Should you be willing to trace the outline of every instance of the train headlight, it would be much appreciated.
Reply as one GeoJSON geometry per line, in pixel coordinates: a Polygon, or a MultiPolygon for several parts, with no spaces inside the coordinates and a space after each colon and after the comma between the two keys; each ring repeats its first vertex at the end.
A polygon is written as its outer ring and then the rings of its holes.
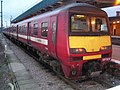
{"type": "Polygon", "coordinates": [[[106,50],[107,49],[106,46],[103,46],[99,49],[102,50],[106,50]]]}
{"type": "Polygon", "coordinates": [[[99,49],[102,51],[107,50],[111,50],[113,48],[110,46],[103,46],[99,49]]]}
{"type": "Polygon", "coordinates": [[[87,51],[83,48],[70,48],[70,53],[74,54],[78,54],[85,53],[87,51]]]}

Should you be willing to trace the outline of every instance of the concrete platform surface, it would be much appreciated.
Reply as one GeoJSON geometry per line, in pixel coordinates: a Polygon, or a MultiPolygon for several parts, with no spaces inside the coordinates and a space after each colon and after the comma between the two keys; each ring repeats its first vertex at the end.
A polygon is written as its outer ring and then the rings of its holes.
{"type": "Polygon", "coordinates": [[[7,46],[6,50],[5,51],[6,58],[8,59],[9,64],[8,65],[12,71],[15,77],[18,84],[18,88],[20,88],[16,90],[43,90],[41,88],[35,80],[34,80],[29,72],[19,60],[14,53],[10,48],[8,44],[4,38],[2,38],[2,44],[7,46]]]}

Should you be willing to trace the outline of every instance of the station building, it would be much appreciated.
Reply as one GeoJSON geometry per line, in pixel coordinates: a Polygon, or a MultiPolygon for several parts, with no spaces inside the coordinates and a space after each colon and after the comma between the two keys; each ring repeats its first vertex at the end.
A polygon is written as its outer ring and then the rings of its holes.
{"type": "Polygon", "coordinates": [[[112,36],[120,36],[120,11],[117,11],[116,14],[117,15],[113,17],[109,17],[110,25],[110,32],[112,36]]]}

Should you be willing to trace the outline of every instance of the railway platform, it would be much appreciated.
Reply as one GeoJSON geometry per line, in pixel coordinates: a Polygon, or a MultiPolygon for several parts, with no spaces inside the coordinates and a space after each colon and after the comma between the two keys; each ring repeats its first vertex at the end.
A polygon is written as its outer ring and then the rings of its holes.
{"type": "Polygon", "coordinates": [[[116,45],[120,45],[120,36],[112,36],[112,44],[116,45]]]}
{"type": "Polygon", "coordinates": [[[120,64],[120,45],[112,45],[112,62],[114,62],[120,64]]]}
{"type": "Polygon", "coordinates": [[[112,57],[113,59],[110,61],[120,64],[120,54],[119,56],[120,50],[120,36],[112,36],[112,45],[113,43],[112,48],[113,49],[112,52],[113,50],[112,57]]]}
{"type": "Polygon", "coordinates": [[[13,90],[41,90],[41,89],[37,83],[32,77],[29,72],[20,61],[14,53],[10,48],[4,37],[1,36],[1,34],[0,34],[0,38],[2,42],[2,43],[5,47],[5,51],[4,51],[6,59],[8,60],[9,64],[8,63],[9,68],[12,73],[12,77],[13,75],[16,80],[13,80],[13,84],[12,82],[13,86],[12,84],[11,87],[13,90]]]}
{"type": "Polygon", "coordinates": [[[112,36],[112,38],[119,38],[120,40],[120,36],[112,36]]]}
{"type": "Polygon", "coordinates": [[[120,90],[120,85],[109,89],[106,90],[120,90]]]}

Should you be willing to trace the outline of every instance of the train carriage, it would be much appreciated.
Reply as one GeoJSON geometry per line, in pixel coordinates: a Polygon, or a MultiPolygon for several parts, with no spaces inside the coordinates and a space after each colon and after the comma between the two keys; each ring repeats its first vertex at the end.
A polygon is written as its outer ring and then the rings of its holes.
{"type": "Polygon", "coordinates": [[[107,15],[105,12],[98,8],[94,6],[88,4],[82,3],[73,3],[59,8],[52,11],[47,12],[33,17],[19,22],[14,24],[14,25],[17,29],[16,28],[16,33],[12,34],[17,37],[16,39],[21,42],[27,47],[31,47],[36,50],[39,54],[40,58],[47,57],[49,56],[54,58],[54,60],[47,60],[52,67],[53,65],[53,68],[58,68],[56,69],[57,71],[60,67],[61,72],[63,72],[66,78],[70,78],[75,79],[79,78],[81,76],[91,76],[96,73],[101,72],[108,61],[109,62],[111,59],[111,55],[112,51],[111,44],[111,37],[109,33],[109,28],[107,15]]]}

